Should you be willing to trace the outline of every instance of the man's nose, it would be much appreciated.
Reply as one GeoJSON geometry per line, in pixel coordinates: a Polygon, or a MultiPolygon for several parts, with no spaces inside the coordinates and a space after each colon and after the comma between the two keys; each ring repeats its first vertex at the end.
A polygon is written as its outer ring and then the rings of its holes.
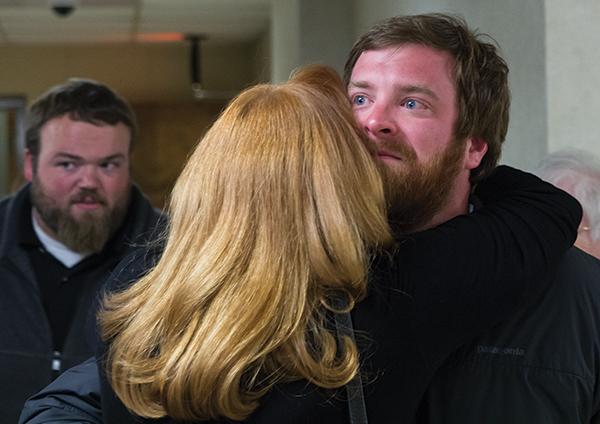
{"type": "Polygon", "coordinates": [[[85,188],[94,188],[98,187],[99,183],[99,178],[98,171],[97,167],[91,164],[88,164],[81,167],[79,179],[78,183],[80,187],[85,188]]]}
{"type": "Polygon", "coordinates": [[[364,126],[364,129],[368,135],[376,139],[382,137],[388,137],[396,135],[398,128],[390,110],[386,105],[374,105],[366,119],[364,126]]]}

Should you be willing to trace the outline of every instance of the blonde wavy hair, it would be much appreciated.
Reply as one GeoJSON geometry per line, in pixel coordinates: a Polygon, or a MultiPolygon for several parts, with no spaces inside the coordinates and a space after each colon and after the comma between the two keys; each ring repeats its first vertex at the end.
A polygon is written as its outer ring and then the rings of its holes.
{"type": "Polygon", "coordinates": [[[126,290],[106,297],[100,320],[104,340],[108,342],[107,371],[113,389],[126,407],[139,416],[155,418],[167,415],[176,420],[245,419],[255,410],[261,397],[277,382],[304,379],[324,388],[339,388],[351,380],[358,370],[358,349],[348,337],[339,347],[326,313],[333,310],[331,293],[342,292],[349,300],[348,310],[365,294],[367,273],[373,250],[390,242],[381,177],[357,129],[339,76],[328,68],[315,66],[301,70],[285,84],[253,86],[235,98],[199,143],[174,187],[170,202],[171,223],[162,258],[148,274],[126,290]]]}

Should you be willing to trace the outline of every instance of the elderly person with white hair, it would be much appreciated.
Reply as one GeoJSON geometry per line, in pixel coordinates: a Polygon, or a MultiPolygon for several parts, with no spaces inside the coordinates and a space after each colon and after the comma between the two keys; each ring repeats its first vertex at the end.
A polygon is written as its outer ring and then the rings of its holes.
{"type": "Polygon", "coordinates": [[[542,178],[571,194],[580,202],[583,208],[583,218],[578,232],[578,236],[575,246],[600,259],[600,160],[591,153],[587,151],[575,149],[565,149],[548,154],[537,167],[536,174],[542,178]]]}

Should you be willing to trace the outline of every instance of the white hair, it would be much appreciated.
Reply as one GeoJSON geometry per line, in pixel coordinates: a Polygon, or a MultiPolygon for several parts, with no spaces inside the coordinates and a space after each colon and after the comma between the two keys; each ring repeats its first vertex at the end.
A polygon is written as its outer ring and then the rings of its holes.
{"type": "Polygon", "coordinates": [[[534,172],[541,178],[558,186],[573,195],[581,204],[589,223],[591,240],[600,241],[600,161],[590,152],[578,149],[570,148],[554,152],[546,156],[540,163],[534,172]]]}

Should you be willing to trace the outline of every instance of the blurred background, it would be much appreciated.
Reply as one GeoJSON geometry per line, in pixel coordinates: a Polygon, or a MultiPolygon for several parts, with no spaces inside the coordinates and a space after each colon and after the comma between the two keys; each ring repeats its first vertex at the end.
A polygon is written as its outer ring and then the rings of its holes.
{"type": "Polygon", "coordinates": [[[600,99],[597,78],[600,74],[600,31],[597,24],[600,17],[600,1],[593,0],[0,0],[0,195],[7,194],[19,184],[23,145],[22,125],[26,106],[47,89],[72,77],[92,78],[109,85],[130,101],[137,115],[140,132],[133,158],[133,176],[155,205],[161,207],[190,150],[232,96],[241,89],[257,82],[283,82],[295,67],[308,63],[327,63],[341,71],[346,56],[356,37],[380,19],[393,15],[432,12],[448,12],[462,15],[470,25],[492,36],[499,44],[511,70],[510,81],[513,97],[510,126],[502,162],[531,170],[545,154],[564,147],[578,147],[600,155],[597,126],[600,115],[600,99]]]}

